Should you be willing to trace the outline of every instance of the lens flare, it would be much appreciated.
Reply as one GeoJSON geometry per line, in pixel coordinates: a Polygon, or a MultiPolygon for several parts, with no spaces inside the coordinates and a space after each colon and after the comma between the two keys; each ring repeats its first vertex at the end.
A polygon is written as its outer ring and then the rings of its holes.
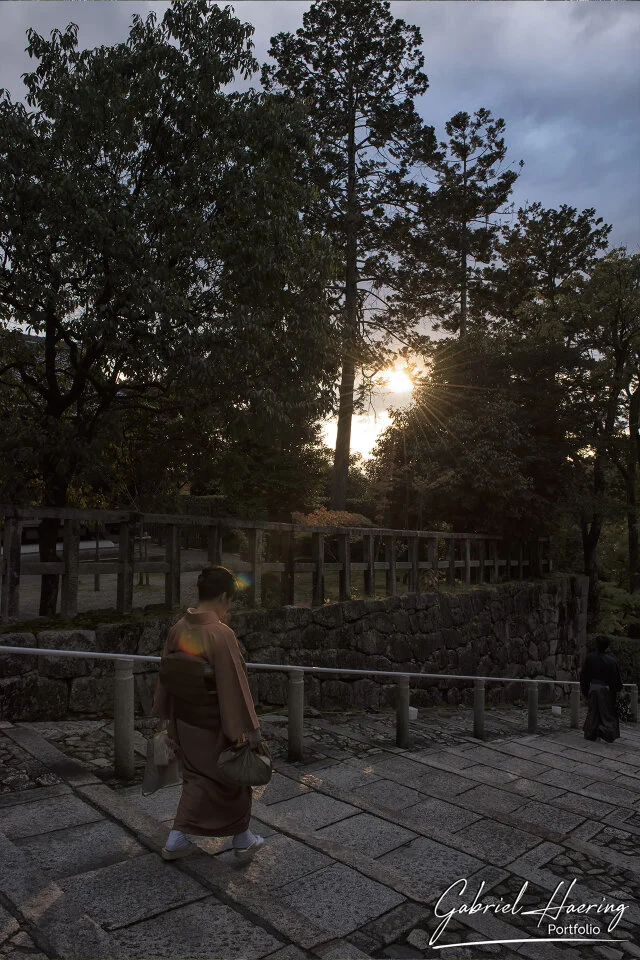
{"type": "Polygon", "coordinates": [[[203,650],[202,640],[198,631],[194,630],[185,629],[182,630],[178,639],[178,646],[179,650],[188,654],[196,656],[202,654],[203,650]]]}
{"type": "Polygon", "coordinates": [[[241,573],[236,575],[237,588],[240,591],[248,589],[251,585],[252,582],[251,577],[248,573],[241,573]]]}

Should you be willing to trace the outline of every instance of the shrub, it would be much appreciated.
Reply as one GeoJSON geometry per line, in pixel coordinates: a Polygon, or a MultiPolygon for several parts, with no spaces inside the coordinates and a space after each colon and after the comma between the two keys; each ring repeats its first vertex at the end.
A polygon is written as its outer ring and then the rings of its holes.
{"type": "Polygon", "coordinates": [[[351,513],[347,511],[328,510],[323,506],[306,515],[298,512],[292,513],[292,522],[295,524],[330,527],[370,527],[374,526],[371,520],[360,514],[351,513]]]}

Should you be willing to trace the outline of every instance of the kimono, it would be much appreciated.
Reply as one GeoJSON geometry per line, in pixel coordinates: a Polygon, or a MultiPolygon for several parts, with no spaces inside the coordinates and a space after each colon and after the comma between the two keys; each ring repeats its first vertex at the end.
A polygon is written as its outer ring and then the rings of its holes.
{"type": "Polygon", "coordinates": [[[623,688],[618,666],[614,658],[604,653],[594,652],[587,656],[580,675],[581,692],[587,698],[588,710],[583,729],[585,738],[594,741],[599,737],[609,742],[620,737],[620,732],[616,701],[617,692],[623,688]]]}
{"type": "Polygon", "coordinates": [[[183,788],[173,828],[187,834],[216,837],[236,835],[248,829],[251,813],[252,787],[228,785],[216,779],[216,764],[220,753],[233,742],[259,728],[247,677],[246,667],[234,632],[212,611],[190,610],[169,632],[162,656],[178,652],[207,660],[214,670],[219,712],[219,725],[213,729],[189,723],[177,716],[174,698],[159,678],[152,711],[153,715],[169,721],[168,732],[176,746],[183,770],[183,788]]]}

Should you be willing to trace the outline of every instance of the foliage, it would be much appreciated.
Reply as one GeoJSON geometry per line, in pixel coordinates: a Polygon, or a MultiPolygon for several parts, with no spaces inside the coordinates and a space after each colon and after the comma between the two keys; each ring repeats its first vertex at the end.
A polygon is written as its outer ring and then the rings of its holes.
{"type": "Polygon", "coordinates": [[[140,465],[152,447],[159,455],[159,473],[168,467],[166,454],[173,449],[175,469],[184,475],[184,461],[223,443],[228,424],[237,425],[257,410],[274,423],[285,423],[291,406],[303,408],[310,419],[321,415],[331,403],[337,358],[332,348],[333,326],[324,291],[334,268],[326,245],[310,229],[303,215],[310,191],[311,138],[300,108],[271,94],[222,92],[237,72],[246,77],[256,68],[249,39],[252,28],[206,0],[169,7],[160,23],[135,16],[127,42],[80,51],[74,24],[47,40],[29,30],[29,53],[38,65],[25,77],[29,109],[3,93],[0,103],[0,350],[1,405],[12,405],[21,428],[3,440],[3,460],[19,464],[24,481],[21,490],[5,471],[13,495],[29,496],[39,482],[44,503],[63,505],[70,485],[99,464],[140,465]],[[26,341],[14,324],[26,325],[39,339],[26,341]]]}
{"type": "Polygon", "coordinates": [[[388,312],[382,293],[394,285],[397,238],[412,202],[424,192],[408,174],[416,158],[428,156],[435,147],[432,127],[425,127],[414,107],[414,98],[428,90],[419,30],[392,16],[388,0],[374,0],[364,5],[356,0],[327,0],[313,3],[303,16],[303,26],[294,33],[282,33],[272,38],[270,53],[276,64],[264,66],[262,78],[267,91],[277,89],[306,105],[318,145],[315,173],[318,195],[312,211],[319,229],[331,238],[343,269],[335,287],[342,315],[342,365],[332,507],[345,508],[356,367],[362,366],[374,373],[390,362],[389,346],[398,340],[416,340],[412,324],[388,312]]]}
{"type": "Polygon", "coordinates": [[[292,513],[292,520],[294,524],[330,527],[369,527],[375,525],[366,517],[359,514],[349,513],[348,511],[328,510],[325,507],[321,507],[306,515],[299,512],[292,513]]]}
{"type": "Polygon", "coordinates": [[[500,170],[506,155],[504,120],[493,118],[489,110],[481,108],[472,116],[461,110],[446,123],[447,141],[440,142],[438,150],[425,158],[428,181],[435,181],[436,189],[422,197],[418,220],[413,230],[406,232],[399,272],[402,295],[392,298],[398,309],[410,310],[416,316],[427,315],[432,319],[433,327],[465,335],[470,321],[485,327],[486,320],[479,295],[480,310],[476,306],[477,288],[482,286],[482,264],[489,265],[495,258],[500,226],[499,218],[508,212],[505,206],[518,175],[514,170],[500,170]]]}
{"type": "Polygon", "coordinates": [[[640,620],[640,602],[637,596],[620,587],[610,583],[604,583],[601,589],[601,608],[597,626],[599,632],[609,635],[617,635],[626,636],[627,626],[632,621],[640,620]]]}

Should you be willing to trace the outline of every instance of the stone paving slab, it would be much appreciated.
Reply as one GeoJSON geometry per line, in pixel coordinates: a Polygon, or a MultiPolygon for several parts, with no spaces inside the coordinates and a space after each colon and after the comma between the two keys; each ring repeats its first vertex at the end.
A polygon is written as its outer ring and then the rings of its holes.
{"type": "Polygon", "coordinates": [[[480,785],[468,791],[456,799],[470,810],[478,810],[486,814],[492,814],[501,813],[508,814],[527,804],[527,797],[512,794],[488,785],[480,785]]]}
{"type": "Polygon", "coordinates": [[[490,819],[483,819],[465,828],[464,832],[458,835],[468,849],[476,856],[498,866],[505,866],[526,850],[538,844],[538,838],[532,833],[526,833],[490,819]]]}
{"type": "Polygon", "coordinates": [[[101,868],[146,853],[145,849],[128,833],[118,825],[105,820],[89,823],[83,823],[77,826],[15,840],[16,846],[29,856],[47,878],[58,879],[101,868]]]}
{"type": "Polygon", "coordinates": [[[305,825],[308,830],[314,830],[361,812],[356,807],[315,792],[310,792],[305,795],[297,797],[271,805],[277,812],[288,817],[293,816],[300,819],[305,825]]]}
{"type": "Polygon", "coordinates": [[[428,798],[406,809],[407,814],[422,818],[437,830],[449,833],[455,833],[470,824],[481,819],[481,815],[444,801],[438,798],[428,798]]]}
{"type": "MultiPolygon", "coordinates": [[[[99,960],[125,958],[254,957],[258,960],[343,960],[371,957],[513,958],[526,956],[534,960],[621,960],[590,947],[588,954],[568,944],[491,945],[431,951],[427,942],[436,924],[432,905],[453,881],[464,876],[497,896],[512,897],[526,878],[533,897],[541,897],[575,876],[580,897],[614,897],[637,904],[640,899],[640,869],[632,852],[637,839],[632,817],[640,818],[635,774],[640,768],[637,730],[624,724],[622,744],[585,744],[579,731],[509,738],[482,744],[463,742],[404,752],[392,748],[339,760],[347,750],[335,748],[336,763],[282,764],[269,789],[256,792],[255,814],[268,841],[258,858],[243,867],[218,843],[206,853],[169,865],[148,850],[159,850],[179,795],[140,798],[133,789],[118,795],[94,779],[83,786],[77,769],[73,775],[74,793],[44,795],[5,806],[0,815],[50,802],[77,800],[94,811],[94,820],[52,828],[41,821],[42,831],[0,845],[0,867],[8,866],[8,876],[0,876],[0,889],[11,903],[23,899],[33,920],[42,919],[55,955],[66,960],[99,960]],[[66,835],[80,848],[82,833],[95,836],[86,846],[98,856],[98,835],[111,836],[115,847],[128,836],[133,856],[104,868],[70,857],[69,869],[83,871],[48,882],[43,870],[20,877],[19,857],[36,868],[66,835]],[[517,773],[532,763],[547,771],[539,778],[517,773]],[[619,772],[609,765],[624,754],[636,758],[619,772]],[[401,808],[390,800],[417,794],[417,803],[401,808]],[[486,782],[486,771],[499,771],[503,782],[486,782]],[[378,804],[365,795],[376,787],[382,791],[378,804]],[[556,774],[557,783],[540,782],[556,774]],[[587,769],[586,786],[578,778],[587,769]],[[603,796],[589,796],[592,787],[603,796]]],[[[462,943],[495,935],[523,937],[522,922],[488,915],[462,917],[451,930],[462,943]]],[[[636,907],[624,929],[634,942],[624,947],[625,959],[640,941],[640,921],[636,907]]],[[[366,740],[366,720],[359,719],[358,736],[366,740]]]]}
{"type": "Polygon", "coordinates": [[[112,930],[206,897],[208,891],[199,884],[179,871],[167,869],[167,864],[155,854],[146,854],[139,857],[75,876],[62,879],[57,883],[73,904],[77,913],[86,913],[96,920],[107,930],[112,930]]]}
{"type": "Polygon", "coordinates": [[[371,802],[393,809],[402,810],[413,806],[423,798],[417,790],[403,785],[391,780],[378,780],[373,783],[352,789],[354,794],[371,802]]]}
{"type": "Polygon", "coordinates": [[[324,854],[288,837],[271,832],[271,836],[266,839],[263,849],[249,864],[239,863],[232,850],[228,849],[215,857],[199,858],[194,863],[195,873],[204,878],[211,877],[219,868],[220,861],[240,875],[269,889],[279,890],[283,886],[324,868],[333,865],[334,861],[324,854]]]}
{"type": "Polygon", "coordinates": [[[416,838],[416,834],[404,828],[380,819],[367,813],[362,813],[315,831],[315,836],[321,839],[327,839],[338,843],[348,848],[352,848],[363,852],[373,858],[379,857],[393,849],[403,845],[416,838]]]}
{"type": "Polygon", "coordinates": [[[27,837],[88,823],[102,819],[101,814],[74,795],[66,795],[13,806],[4,809],[2,815],[2,830],[11,839],[27,837]]]}
{"type": "Polygon", "coordinates": [[[538,802],[533,802],[517,809],[517,817],[530,827],[541,826],[552,826],[554,830],[562,832],[570,832],[583,822],[584,817],[570,813],[560,808],[538,802]]]}
{"type": "Polygon", "coordinates": [[[340,936],[357,929],[360,925],[385,913],[402,902],[404,898],[386,887],[341,864],[336,864],[306,876],[292,883],[284,885],[279,892],[280,898],[313,921],[340,936]]]}
{"type": "Polygon", "coordinates": [[[188,904],[118,930],[114,938],[115,952],[110,955],[110,960],[118,960],[158,958],[173,960],[219,957],[231,960],[258,960],[272,953],[282,946],[282,942],[256,924],[250,922],[235,910],[219,902],[212,896],[194,903],[188,904]]]}

